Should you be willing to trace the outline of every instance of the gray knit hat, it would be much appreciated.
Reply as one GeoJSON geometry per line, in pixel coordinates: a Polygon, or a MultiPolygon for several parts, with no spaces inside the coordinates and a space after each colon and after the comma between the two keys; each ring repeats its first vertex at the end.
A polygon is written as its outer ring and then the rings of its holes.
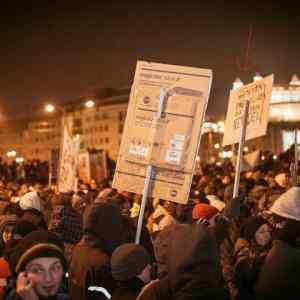
{"type": "Polygon", "coordinates": [[[118,281],[126,281],[131,279],[139,275],[150,262],[150,258],[148,253],[141,245],[137,245],[132,243],[127,243],[122,245],[115,249],[112,255],[111,260],[111,269],[113,278],[118,281]]]}

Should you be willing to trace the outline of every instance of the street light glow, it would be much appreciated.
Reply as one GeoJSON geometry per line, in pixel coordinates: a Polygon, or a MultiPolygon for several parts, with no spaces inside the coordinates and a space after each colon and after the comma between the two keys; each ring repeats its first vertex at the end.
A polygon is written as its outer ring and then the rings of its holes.
{"type": "Polygon", "coordinates": [[[19,163],[20,163],[24,162],[24,158],[22,157],[16,157],[16,162],[19,163]]]}
{"type": "Polygon", "coordinates": [[[8,151],[7,154],[8,157],[15,157],[17,153],[16,152],[15,150],[11,150],[13,151],[8,151]]]}
{"type": "Polygon", "coordinates": [[[93,100],[89,100],[85,102],[85,106],[88,108],[90,108],[94,107],[95,103],[93,100]]]}
{"type": "Polygon", "coordinates": [[[55,110],[55,106],[51,104],[47,104],[45,107],[45,111],[49,113],[51,113],[55,110]]]}

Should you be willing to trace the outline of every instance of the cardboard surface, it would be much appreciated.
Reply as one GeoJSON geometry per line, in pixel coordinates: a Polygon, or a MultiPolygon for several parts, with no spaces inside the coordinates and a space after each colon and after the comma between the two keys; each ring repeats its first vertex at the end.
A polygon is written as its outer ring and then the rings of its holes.
{"type": "Polygon", "coordinates": [[[113,187],[119,189],[141,194],[144,186],[146,166],[150,165],[154,166],[151,187],[150,196],[181,203],[186,203],[189,192],[194,169],[195,161],[200,140],[201,131],[211,83],[212,74],[210,70],[187,67],[175,66],[138,61],[134,81],[132,88],[125,126],[117,166],[113,183],[113,187]],[[166,91],[160,117],[158,117],[160,98],[162,87],[166,91]]]}
{"type": "Polygon", "coordinates": [[[225,125],[225,130],[223,140],[223,146],[239,143],[242,132],[242,124],[245,101],[249,99],[249,109],[246,133],[246,140],[258,137],[266,134],[269,116],[269,104],[271,97],[274,76],[270,75],[260,80],[244,86],[236,90],[231,90],[225,125]]]}

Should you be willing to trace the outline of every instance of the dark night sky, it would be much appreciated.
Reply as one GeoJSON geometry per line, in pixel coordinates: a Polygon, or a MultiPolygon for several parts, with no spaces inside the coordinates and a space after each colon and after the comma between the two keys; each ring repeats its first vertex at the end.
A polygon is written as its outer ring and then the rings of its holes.
{"type": "Polygon", "coordinates": [[[151,2],[113,1],[11,1],[1,0],[0,11],[0,114],[9,118],[30,116],[34,112],[38,112],[47,97],[53,97],[60,104],[101,87],[112,87],[119,88],[131,85],[137,59],[213,69],[213,87],[208,108],[208,115],[225,115],[229,90],[235,77],[240,76],[245,83],[250,81],[256,70],[263,75],[275,73],[275,83],[288,81],[293,73],[300,73],[300,23],[297,8],[281,6],[279,1],[269,1],[253,5],[256,1],[240,1],[239,5],[232,1],[193,1],[167,1],[151,2]],[[253,35],[250,52],[253,70],[246,73],[239,70],[236,64],[237,56],[243,62],[249,24],[253,24],[253,35]]]}

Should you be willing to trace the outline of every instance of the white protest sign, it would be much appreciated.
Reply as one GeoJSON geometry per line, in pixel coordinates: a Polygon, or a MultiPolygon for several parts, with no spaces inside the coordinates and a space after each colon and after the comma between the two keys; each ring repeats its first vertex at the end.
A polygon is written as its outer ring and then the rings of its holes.
{"type": "Polygon", "coordinates": [[[240,142],[242,131],[242,123],[245,104],[248,99],[249,102],[249,108],[247,121],[246,134],[245,140],[247,140],[261,136],[266,134],[269,116],[269,104],[271,97],[274,76],[270,75],[260,80],[231,91],[230,96],[226,120],[223,141],[223,146],[224,146],[240,142]]]}
{"type": "Polygon", "coordinates": [[[61,192],[68,192],[76,190],[77,174],[78,157],[79,145],[79,138],[72,138],[71,129],[71,124],[72,120],[65,118],[63,124],[63,130],[61,147],[60,152],[59,170],[58,191],[61,192]]]}

